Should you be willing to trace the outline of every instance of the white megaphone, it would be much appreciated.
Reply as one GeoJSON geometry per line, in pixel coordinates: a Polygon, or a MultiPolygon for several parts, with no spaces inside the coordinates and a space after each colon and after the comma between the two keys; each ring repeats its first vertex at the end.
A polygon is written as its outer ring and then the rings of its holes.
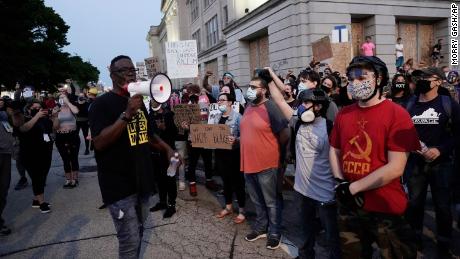
{"type": "Polygon", "coordinates": [[[157,102],[161,104],[166,102],[170,98],[172,87],[171,81],[167,75],[161,73],[157,73],[150,81],[141,81],[129,83],[126,90],[132,94],[140,94],[144,96],[148,96],[157,102]]]}

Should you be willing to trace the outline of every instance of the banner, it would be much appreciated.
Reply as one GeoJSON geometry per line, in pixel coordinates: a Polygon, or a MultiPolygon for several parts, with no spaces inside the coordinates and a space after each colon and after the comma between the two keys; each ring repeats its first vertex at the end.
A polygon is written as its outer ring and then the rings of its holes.
{"type": "Polygon", "coordinates": [[[180,78],[194,78],[198,76],[198,64],[197,45],[196,40],[188,40],[184,41],[166,42],[165,45],[166,57],[167,65],[167,73],[170,79],[180,78]]]}
{"type": "Polygon", "coordinates": [[[231,149],[232,145],[226,142],[227,137],[231,135],[230,133],[230,129],[228,125],[220,124],[211,125],[197,124],[191,124],[190,127],[190,136],[192,144],[192,147],[197,147],[215,149],[231,149]]]}
{"type": "Polygon", "coordinates": [[[182,122],[186,122],[190,125],[193,124],[197,124],[201,122],[200,108],[198,104],[179,104],[174,106],[173,110],[174,114],[174,122],[178,130],[179,134],[183,135],[184,134],[184,130],[181,126],[182,122]]]}

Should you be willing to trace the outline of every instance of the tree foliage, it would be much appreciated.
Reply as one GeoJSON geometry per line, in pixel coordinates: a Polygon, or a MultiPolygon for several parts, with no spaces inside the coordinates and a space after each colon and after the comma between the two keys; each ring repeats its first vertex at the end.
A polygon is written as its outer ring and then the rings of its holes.
{"type": "Polygon", "coordinates": [[[17,81],[23,84],[32,85],[37,89],[53,89],[56,84],[63,82],[66,78],[71,78],[82,85],[89,81],[98,81],[99,73],[97,68],[84,61],[78,56],[72,56],[61,49],[68,44],[66,36],[69,27],[61,17],[51,7],[46,7],[43,0],[0,0],[0,40],[0,83],[11,89],[17,81]]]}

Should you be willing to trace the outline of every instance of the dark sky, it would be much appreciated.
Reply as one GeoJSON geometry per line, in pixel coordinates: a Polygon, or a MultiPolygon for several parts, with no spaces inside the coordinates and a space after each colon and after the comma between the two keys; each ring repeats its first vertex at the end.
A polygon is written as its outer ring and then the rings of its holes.
{"type": "Polygon", "coordinates": [[[67,39],[70,44],[63,49],[72,54],[76,54],[82,57],[84,61],[89,61],[101,71],[100,80],[106,85],[111,85],[111,81],[107,70],[107,66],[112,58],[121,54],[127,55],[132,58],[134,63],[137,61],[142,61],[149,56],[148,44],[146,37],[150,25],[159,25],[162,15],[160,8],[161,0],[136,0],[132,1],[120,0],[80,0],[76,1],[66,0],[45,0],[45,5],[53,8],[65,21],[70,27],[69,31],[67,35],[67,39]]]}

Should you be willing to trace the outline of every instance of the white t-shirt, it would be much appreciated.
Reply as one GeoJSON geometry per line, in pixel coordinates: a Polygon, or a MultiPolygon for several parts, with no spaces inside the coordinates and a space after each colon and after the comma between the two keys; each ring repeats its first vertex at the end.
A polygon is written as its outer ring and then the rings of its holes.
{"type": "Polygon", "coordinates": [[[403,56],[403,44],[395,44],[396,52],[396,57],[399,57],[403,56]]]}

